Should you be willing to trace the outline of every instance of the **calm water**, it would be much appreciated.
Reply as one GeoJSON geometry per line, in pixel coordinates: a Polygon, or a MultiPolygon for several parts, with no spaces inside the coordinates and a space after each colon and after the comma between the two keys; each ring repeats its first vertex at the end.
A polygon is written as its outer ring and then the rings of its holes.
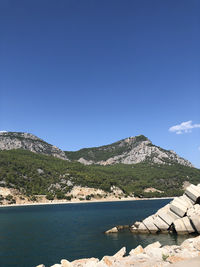
{"type": "Polygon", "coordinates": [[[124,233],[108,235],[103,234],[104,231],[116,225],[131,224],[137,220],[141,220],[169,202],[171,200],[149,200],[145,201],[136,201],[76,204],[16,207],[0,208],[0,267],[32,267],[42,263],[48,266],[58,263],[64,258],[70,260],[86,257],[96,257],[100,258],[105,255],[111,255],[117,252],[121,247],[126,246],[128,251],[140,244],[144,246],[157,240],[164,244],[177,244],[183,241],[187,237],[178,237],[171,235],[134,235],[128,232],[124,233]]]}

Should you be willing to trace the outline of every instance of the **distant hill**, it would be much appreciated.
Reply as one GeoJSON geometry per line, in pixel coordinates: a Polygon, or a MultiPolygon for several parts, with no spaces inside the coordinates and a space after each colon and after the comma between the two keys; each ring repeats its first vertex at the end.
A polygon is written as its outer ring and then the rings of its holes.
{"type": "Polygon", "coordinates": [[[51,198],[58,194],[60,198],[67,195],[74,186],[89,187],[103,190],[106,192],[111,192],[113,188],[118,188],[123,191],[124,196],[131,195],[144,197],[161,196],[172,196],[182,194],[184,184],[189,183],[195,184],[200,183],[200,170],[193,167],[190,162],[178,156],[175,152],[166,150],[152,144],[148,138],[142,135],[127,138],[119,141],[112,144],[99,147],[82,149],[75,152],[63,151],[56,147],[29,133],[9,132],[0,132],[0,187],[11,188],[16,189],[28,196],[44,194],[50,194],[51,198]]]}
{"type": "Polygon", "coordinates": [[[84,165],[78,162],[72,162],[41,154],[34,153],[26,150],[17,149],[15,150],[8,150],[0,151],[0,187],[14,188],[26,195],[56,194],[64,194],[70,191],[76,185],[102,189],[107,192],[111,191],[113,186],[120,188],[124,193],[124,195],[131,195],[147,197],[158,196],[168,196],[181,195],[183,192],[183,185],[187,182],[195,184],[200,183],[200,170],[195,168],[176,164],[169,165],[165,164],[140,163],[134,164],[118,164],[102,166],[103,165],[84,165]],[[149,191],[149,188],[155,188],[160,191],[149,191]]]}
{"type": "Polygon", "coordinates": [[[67,159],[67,158],[64,152],[55,146],[51,145],[34,135],[29,133],[19,132],[0,132],[0,150],[4,150],[21,149],[28,150],[35,153],[48,155],[63,159],[67,159]]]}
{"type": "Polygon", "coordinates": [[[152,144],[152,143],[148,138],[143,135],[138,135],[140,136],[131,137],[118,141],[109,145],[101,146],[100,147],[86,148],[73,152],[65,151],[66,156],[71,160],[78,161],[86,165],[95,164],[104,165],[108,165],[120,163],[127,164],[134,164],[144,162],[148,163],[165,164],[173,164],[177,163],[186,166],[192,167],[192,164],[187,160],[178,156],[174,151],[170,150],[166,150],[157,146],[152,144]]]}

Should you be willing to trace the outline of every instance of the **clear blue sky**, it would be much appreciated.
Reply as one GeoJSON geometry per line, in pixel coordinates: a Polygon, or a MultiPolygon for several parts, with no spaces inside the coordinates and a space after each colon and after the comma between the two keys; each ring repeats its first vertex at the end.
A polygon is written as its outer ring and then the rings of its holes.
{"type": "Polygon", "coordinates": [[[76,150],[84,147],[97,146],[110,143],[126,137],[144,134],[155,144],[167,149],[173,149],[180,155],[191,161],[195,166],[200,167],[200,27],[200,0],[59,0],[17,0],[0,0],[0,130],[30,132],[51,143],[65,150],[76,150]],[[170,131],[169,127],[180,125],[170,131]]]}

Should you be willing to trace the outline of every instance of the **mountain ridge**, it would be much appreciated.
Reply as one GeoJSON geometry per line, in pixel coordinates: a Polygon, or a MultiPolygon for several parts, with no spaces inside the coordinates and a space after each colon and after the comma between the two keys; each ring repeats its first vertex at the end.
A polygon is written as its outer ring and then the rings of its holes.
{"type": "Polygon", "coordinates": [[[77,151],[64,151],[55,146],[48,143],[36,136],[32,134],[23,132],[0,132],[0,150],[24,149],[35,153],[47,155],[56,157],[64,160],[77,161],[85,165],[90,165],[94,164],[101,165],[111,165],[120,163],[123,164],[135,164],[144,162],[152,164],[168,164],[168,165],[177,163],[184,166],[193,167],[193,165],[187,160],[177,155],[174,151],[170,150],[166,150],[160,147],[155,145],[144,135],[132,136],[115,142],[107,145],[96,147],[88,148],[84,148],[77,151]]]}
{"type": "Polygon", "coordinates": [[[144,162],[162,164],[170,164],[177,163],[186,166],[193,167],[193,165],[187,160],[179,156],[172,150],[167,150],[153,144],[148,138],[143,135],[139,135],[134,137],[129,137],[107,145],[96,147],[88,148],[84,148],[77,151],[65,151],[66,156],[71,160],[75,160],[80,162],[86,165],[96,164],[103,165],[110,165],[119,163],[126,164],[134,164],[144,162]]]}

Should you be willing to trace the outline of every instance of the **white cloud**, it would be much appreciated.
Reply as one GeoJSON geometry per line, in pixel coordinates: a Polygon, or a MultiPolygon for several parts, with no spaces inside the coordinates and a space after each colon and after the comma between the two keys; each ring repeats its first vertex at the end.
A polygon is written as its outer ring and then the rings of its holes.
{"type": "Polygon", "coordinates": [[[183,122],[180,124],[170,127],[169,130],[171,132],[175,132],[177,134],[188,133],[192,131],[192,129],[196,128],[200,128],[200,124],[192,124],[192,123],[191,119],[190,121],[183,122]]]}
{"type": "Polygon", "coordinates": [[[3,130],[1,131],[0,132],[0,133],[4,133],[8,131],[3,130]]]}

